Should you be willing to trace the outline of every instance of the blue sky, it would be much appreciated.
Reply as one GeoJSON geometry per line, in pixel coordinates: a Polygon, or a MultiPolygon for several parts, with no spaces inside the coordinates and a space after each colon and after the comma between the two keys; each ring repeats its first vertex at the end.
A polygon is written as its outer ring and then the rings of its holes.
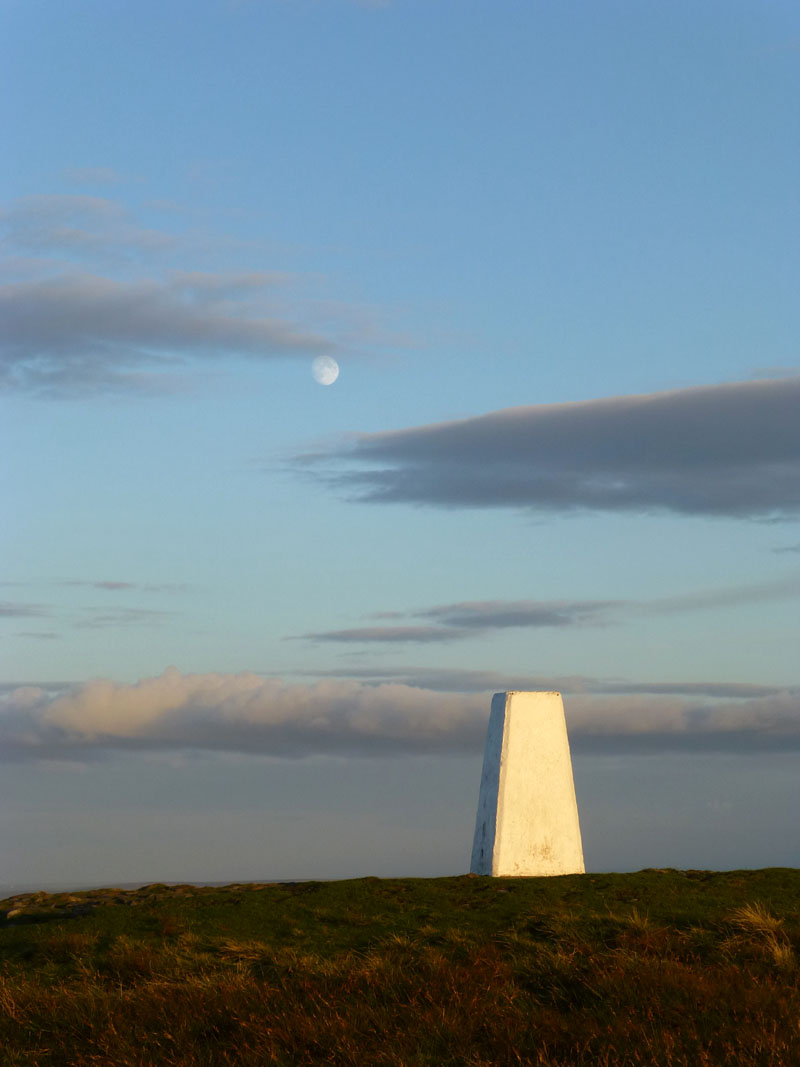
{"type": "Polygon", "coordinates": [[[164,3],[2,1],[2,123],[10,163],[0,178],[0,417],[3,504],[0,644],[3,884],[462,873],[468,862],[490,693],[505,688],[556,688],[564,692],[588,867],[797,865],[800,731],[797,610],[800,584],[797,57],[800,17],[793,3],[591,3],[230,0],[164,3]],[[342,373],[329,388],[315,383],[310,366],[319,354],[335,357],[342,373]]]}

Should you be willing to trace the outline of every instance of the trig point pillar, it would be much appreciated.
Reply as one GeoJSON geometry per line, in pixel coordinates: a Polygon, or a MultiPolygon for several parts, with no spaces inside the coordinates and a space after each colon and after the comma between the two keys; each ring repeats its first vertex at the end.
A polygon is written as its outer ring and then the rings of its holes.
{"type": "Polygon", "coordinates": [[[568,739],[561,695],[557,692],[506,692],[493,695],[483,766],[471,866],[472,874],[501,876],[542,876],[581,873],[585,871],[568,739]]]}

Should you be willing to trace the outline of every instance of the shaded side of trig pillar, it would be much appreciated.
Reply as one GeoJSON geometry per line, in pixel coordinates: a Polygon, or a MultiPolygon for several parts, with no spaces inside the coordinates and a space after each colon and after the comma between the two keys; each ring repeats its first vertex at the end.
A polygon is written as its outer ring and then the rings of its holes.
{"type": "Polygon", "coordinates": [[[542,876],[581,873],[585,870],[568,738],[561,694],[556,692],[504,692],[493,696],[482,773],[471,866],[471,873],[500,876],[542,876]]]}

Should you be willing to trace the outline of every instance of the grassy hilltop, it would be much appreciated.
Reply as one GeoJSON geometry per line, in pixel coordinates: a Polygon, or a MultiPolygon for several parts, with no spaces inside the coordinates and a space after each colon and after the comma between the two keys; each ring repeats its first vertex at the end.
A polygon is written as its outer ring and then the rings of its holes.
{"type": "Polygon", "coordinates": [[[0,1062],[4,1065],[284,1065],[484,1065],[531,1064],[563,1067],[800,1065],[800,870],[773,869],[722,873],[672,870],[535,879],[369,879],[213,888],[150,886],[135,891],[101,890],[70,894],[23,894],[0,903],[0,1062]]]}

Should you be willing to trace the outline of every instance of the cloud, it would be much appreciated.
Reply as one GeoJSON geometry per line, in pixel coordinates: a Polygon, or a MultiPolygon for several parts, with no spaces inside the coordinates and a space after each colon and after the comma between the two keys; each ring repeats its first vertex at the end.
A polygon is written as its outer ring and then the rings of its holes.
{"type": "Polygon", "coordinates": [[[491,629],[517,627],[564,627],[591,623],[596,624],[605,622],[605,612],[618,603],[609,601],[571,602],[567,601],[547,602],[523,600],[464,602],[437,606],[413,612],[376,612],[372,618],[429,618],[435,621],[435,626],[373,626],[300,634],[300,639],[344,643],[375,642],[398,643],[433,643],[465,639],[491,629]]]}
{"type": "Polygon", "coordinates": [[[433,607],[418,613],[422,617],[434,618],[448,627],[483,630],[489,629],[521,627],[563,627],[591,623],[604,622],[606,610],[619,606],[617,601],[594,601],[578,602],[562,601],[544,602],[528,600],[510,601],[488,601],[464,602],[433,607]]]}
{"type": "Polygon", "coordinates": [[[3,227],[5,246],[29,253],[85,258],[108,257],[125,260],[137,259],[143,254],[167,249],[175,245],[175,237],[162,231],[141,226],[121,204],[106,198],[81,195],[36,195],[18,199],[0,211],[0,223],[3,227]]]}
{"type": "Polygon", "coordinates": [[[218,303],[232,298],[237,301],[252,293],[261,293],[287,281],[290,276],[282,272],[253,271],[224,274],[195,271],[189,272],[177,271],[170,274],[170,282],[173,289],[184,294],[197,301],[204,301],[218,303]]]}
{"type": "Polygon", "coordinates": [[[308,633],[301,638],[319,641],[355,643],[360,642],[439,642],[463,639],[494,630],[512,628],[561,628],[581,626],[601,626],[645,616],[656,616],[731,607],[797,597],[800,592],[800,574],[791,574],[770,582],[749,583],[713,590],[701,591],[648,601],[598,600],[572,601],[501,600],[461,602],[434,606],[409,612],[383,611],[375,613],[370,617],[380,619],[431,619],[435,626],[377,626],[308,633]]]}
{"type": "Polygon", "coordinates": [[[179,593],[189,588],[186,584],[178,583],[141,583],[122,580],[84,580],[74,579],[59,581],[58,585],[68,587],[88,588],[112,592],[129,591],[179,593]]]}
{"type": "MultiPolygon", "coordinates": [[[[57,622],[79,629],[99,629],[144,626],[151,627],[160,625],[177,617],[178,612],[153,608],[137,607],[116,604],[90,605],[69,609],[38,603],[27,603],[0,601],[0,619],[6,618],[10,619],[47,618],[51,625],[57,622]]],[[[188,587],[173,583],[150,584],[109,581],[84,581],[76,580],[55,583],[61,586],[93,588],[102,592],[119,593],[135,592],[150,593],[174,593],[181,592],[188,587]]],[[[61,635],[52,632],[26,631],[16,635],[26,637],[53,638],[61,635]]]]}
{"type": "Polygon", "coordinates": [[[355,310],[330,302],[325,310],[309,299],[297,300],[279,290],[291,277],[276,270],[225,271],[165,270],[165,263],[232,249],[233,244],[201,234],[174,234],[142,225],[124,206],[109,198],[80,195],[27,196],[0,208],[0,229],[7,258],[0,262],[0,389],[55,397],[183,391],[198,360],[299,358],[337,351],[346,339],[352,347],[369,339],[375,328],[355,322],[355,310]]]}
{"type": "Polygon", "coordinates": [[[50,613],[47,607],[40,604],[18,603],[3,601],[0,604],[0,618],[5,617],[17,618],[26,617],[39,617],[46,616],[50,613]]]}
{"type": "Polygon", "coordinates": [[[720,589],[702,591],[645,601],[630,605],[635,612],[648,615],[659,615],[681,613],[692,611],[734,607],[754,603],[759,603],[796,598],[800,592],[800,574],[786,574],[776,580],[759,583],[745,583],[720,589]]]}
{"type": "Polygon", "coordinates": [[[71,183],[79,185],[103,185],[107,186],[118,185],[124,180],[122,176],[112,168],[103,166],[95,167],[81,167],[67,168],[63,173],[63,177],[71,183]]]}
{"type": "Polygon", "coordinates": [[[160,610],[123,607],[113,607],[104,609],[85,609],[85,616],[75,621],[75,627],[83,629],[99,629],[145,625],[149,626],[158,625],[175,616],[174,612],[160,610]]]}
{"type": "MultiPolygon", "coordinates": [[[[172,668],[161,676],[126,685],[98,679],[58,692],[34,686],[21,686],[0,696],[0,759],[87,759],[118,751],[205,750],[294,758],[312,755],[377,755],[481,753],[489,714],[489,693],[451,693],[396,683],[371,684],[330,678],[311,684],[289,684],[251,674],[184,675],[172,668]]],[[[641,693],[606,696],[578,693],[565,701],[572,748],[577,752],[619,752],[800,750],[800,690],[776,690],[755,698],[711,701],[641,693]]]]}
{"type": "Polygon", "coordinates": [[[331,351],[333,344],[274,316],[254,316],[238,309],[231,297],[237,293],[270,284],[261,277],[203,277],[202,283],[182,276],[166,281],[120,281],[84,274],[0,286],[0,386],[51,395],[82,394],[113,390],[152,390],[180,364],[180,357],[221,358],[245,356],[261,359],[331,351]]]}
{"type": "Polygon", "coordinates": [[[112,750],[161,750],[174,748],[259,753],[266,755],[293,757],[315,754],[375,754],[474,751],[481,746],[486,727],[483,698],[431,693],[409,687],[393,685],[369,686],[353,681],[326,680],[310,685],[289,685],[252,674],[224,675],[183,675],[171,668],[162,675],[127,686],[99,679],[55,695],[34,687],[17,688],[0,701],[0,754],[5,758],[86,758],[112,750]]]}
{"type": "Polygon", "coordinates": [[[796,376],[800,371],[800,366],[796,365],[779,365],[765,366],[754,368],[750,376],[752,379],[776,378],[790,378],[796,376]]]}
{"type": "Polygon", "coordinates": [[[307,670],[302,672],[305,677],[355,678],[374,684],[400,684],[439,692],[488,693],[505,690],[542,691],[558,691],[564,693],[591,692],[595,680],[580,676],[525,674],[478,669],[406,666],[351,667],[321,671],[307,670]]]}
{"type": "Polygon", "coordinates": [[[432,643],[455,640],[470,635],[450,628],[429,626],[396,626],[394,627],[366,627],[309,633],[300,635],[300,639],[328,642],[355,643],[367,642],[406,643],[432,643]]]}
{"type": "Polygon", "coordinates": [[[53,695],[63,692],[75,686],[75,682],[61,680],[57,681],[20,681],[12,681],[0,682],[0,694],[8,695],[16,690],[25,689],[37,689],[42,690],[53,695]]]}
{"type": "Polygon", "coordinates": [[[407,503],[437,507],[522,508],[542,512],[612,511],[769,519],[790,517],[800,509],[800,376],[788,379],[751,381],[699,387],[654,394],[514,408],[465,419],[389,432],[354,434],[331,449],[295,457],[296,468],[314,471],[318,477],[357,500],[372,503],[407,503]]]}
{"type": "Polygon", "coordinates": [[[773,548],[772,551],[777,554],[781,554],[790,553],[795,554],[800,553],[800,542],[795,544],[773,548]]]}
{"type": "Polygon", "coordinates": [[[578,696],[571,698],[568,722],[576,751],[601,753],[637,752],[650,753],[677,751],[746,753],[760,751],[800,751],[800,691],[793,689],[758,699],[733,701],[699,702],[645,695],[617,696],[613,698],[578,696]]]}
{"type": "Polygon", "coordinates": [[[602,694],[681,695],[736,699],[749,699],[761,697],[776,697],[785,692],[785,687],[780,687],[746,683],[711,682],[707,681],[675,682],[654,682],[648,683],[616,681],[592,680],[586,687],[586,691],[602,694]]]}
{"type": "Polygon", "coordinates": [[[736,683],[713,681],[636,682],[623,679],[608,679],[577,675],[518,674],[488,670],[457,668],[436,668],[411,666],[371,667],[351,667],[322,672],[305,671],[307,677],[341,677],[356,678],[376,684],[399,683],[414,687],[439,691],[474,693],[510,690],[535,691],[556,691],[566,694],[618,694],[699,696],[711,698],[746,699],[777,696],[786,691],[786,687],[749,683],[736,683]]]}
{"type": "Polygon", "coordinates": [[[71,580],[66,580],[58,584],[71,587],[85,587],[110,591],[119,591],[137,589],[136,583],[121,581],[107,580],[93,581],[71,580]]]}

